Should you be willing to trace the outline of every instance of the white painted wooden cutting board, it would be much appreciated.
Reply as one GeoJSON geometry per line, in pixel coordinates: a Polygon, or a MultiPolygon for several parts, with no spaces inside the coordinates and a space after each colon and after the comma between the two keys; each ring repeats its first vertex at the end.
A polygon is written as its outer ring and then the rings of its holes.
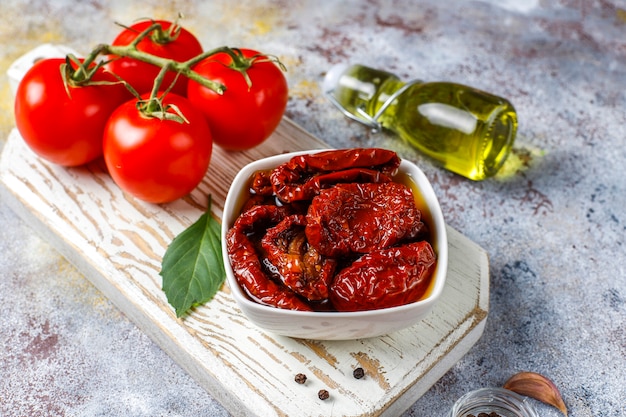
{"type": "Polygon", "coordinates": [[[255,327],[237,308],[226,284],[213,300],[183,319],[177,319],[161,289],[160,264],[162,256],[173,238],[197,219],[206,207],[208,193],[213,196],[215,214],[220,216],[230,182],[240,167],[255,159],[287,151],[323,148],[328,146],[285,119],[273,136],[258,148],[243,153],[228,153],[216,147],[209,171],[201,185],[188,198],[166,205],[153,205],[138,201],[122,193],[107,175],[101,162],[78,168],[63,168],[46,163],[31,153],[15,129],[9,136],[0,160],[1,198],[81,271],[99,289],[235,416],[395,416],[407,409],[471,348],[483,332],[488,310],[488,257],[484,250],[449,226],[449,264],[446,288],[439,303],[425,320],[410,328],[380,338],[332,342],[300,340],[268,334],[255,327]],[[353,379],[352,370],[359,366],[365,369],[366,377],[360,380],[353,379]],[[294,376],[301,372],[309,377],[304,386],[294,382],[294,376]],[[327,389],[331,396],[327,401],[318,400],[318,389],[327,389]]]}

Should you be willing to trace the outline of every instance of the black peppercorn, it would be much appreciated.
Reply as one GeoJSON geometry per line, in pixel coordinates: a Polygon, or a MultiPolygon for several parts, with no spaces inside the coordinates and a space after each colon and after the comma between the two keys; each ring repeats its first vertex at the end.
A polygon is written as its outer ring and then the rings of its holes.
{"type": "Polygon", "coordinates": [[[323,389],[318,392],[318,396],[320,400],[326,400],[328,399],[330,395],[328,391],[324,389],[323,389]]]}
{"type": "Polygon", "coordinates": [[[297,382],[299,384],[303,384],[305,383],[307,379],[306,375],[302,373],[298,373],[295,377],[295,382],[297,382]]]}
{"type": "Polygon", "coordinates": [[[354,368],[353,374],[354,378],[359,379],[363,378],[365,373],[364,372],[363,368],[359,367],[355,369],[354,368]]]}

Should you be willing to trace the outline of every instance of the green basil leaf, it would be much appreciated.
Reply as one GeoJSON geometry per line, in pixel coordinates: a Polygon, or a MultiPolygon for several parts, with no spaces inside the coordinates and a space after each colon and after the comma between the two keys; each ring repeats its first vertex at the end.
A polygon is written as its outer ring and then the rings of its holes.
{"type": "Polygon", "coordinates": [[[163,290],[167,297],[168,302],[174,307],[177,317],[183,316],[193,307],[205,303],[213,298],[224,282],[225,274],[221,249],[220,230],[220,224],[211,213],[211,201],[210,196],[207,210],[198,220],[173,239],[163,257],[160,275],[163,279],[163,290]]]}

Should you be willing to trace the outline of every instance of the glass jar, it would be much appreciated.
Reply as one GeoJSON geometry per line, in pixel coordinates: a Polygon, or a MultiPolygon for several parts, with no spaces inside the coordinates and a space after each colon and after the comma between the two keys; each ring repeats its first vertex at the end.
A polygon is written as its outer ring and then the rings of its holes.
{"type": "Polygon", "coordinates": [[[405,82],[392,73],[359,65],[338,65],[328,71],[323,84],[324,93],[346,116],[378,130],[384,128],[394,132],[402,139],[447,169],[473,180],[482,180],[493,175],[501,168],[513,145],[517,128],[517,113],[508,100],[474,88],[450,82],[424,82],[417,80],[405,82]]]}
{"type": "Polygon", "coordinates": [[[540,417],[530,403],[528,398],[520,395],[512,391],[502,388],[482,388],[465,394],[456,402],[449,413],[448,417],[468,417],[472,416],[477,417],[482,413],[489,417],[540,417]]]}

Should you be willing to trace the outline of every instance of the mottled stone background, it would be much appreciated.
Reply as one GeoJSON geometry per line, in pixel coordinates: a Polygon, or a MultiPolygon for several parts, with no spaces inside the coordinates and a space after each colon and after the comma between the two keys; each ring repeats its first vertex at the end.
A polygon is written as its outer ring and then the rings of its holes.
{"type": "MultiPolygon", "coordinates": [[[[406,412],[406,416],[443,416],[460,395],[475,388],[500,385],[513,373],[526,369],[549,375],[560,388],[572,417],[626,416],[626,178],[626,2],[622,0],[393,1],[389,0],[349,1],[149,1],[2,0],[0,7],[0,144],[13,127],[12,100],[5,72],[13,60],[43,42],[63,43],[85,53],[99,42],[110,42],[118,30],[113,22],[129,23],[140,17],[173,18],[179,11],[187,15],[183,25],[198,35],[206,49],[223,45],[253,47],[279,56],[287,67],[291,94],[287,115],[312,133],[336,147],[377,145],[394,149],[421,165],[439,195],[447,222],[489,251],[491,270],[491,306],[485,334],[475,347],[406,412]],[[318,83],[332,63],[359,62],[390,70],[407,79],[450,80],[472,85],[509,98],[519,111],[520,129],[514,153],[502,173],[493,179],[476,184],[440,169],[389,134],[374,134],[339,114],[323,97],[318,83]]],[[[221,407],[65,260],[0,201],[0,416],[193,416],[228,415],[221,407]]],[[[558,411],[534,402],[542,416],[559,416],[558,411]]]]}

